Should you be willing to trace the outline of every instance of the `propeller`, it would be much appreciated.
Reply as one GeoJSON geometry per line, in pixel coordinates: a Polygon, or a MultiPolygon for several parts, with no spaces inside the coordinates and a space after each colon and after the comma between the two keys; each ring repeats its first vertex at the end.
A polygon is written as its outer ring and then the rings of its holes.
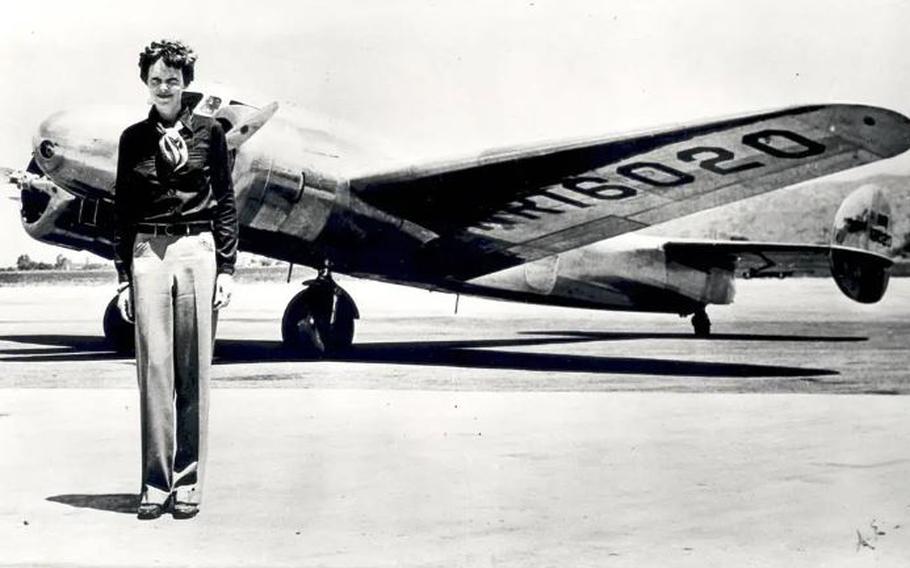
{"type": "Polygon", "coordinates": [[[26,174],[20,170],[15,170],[11,168],[0,166],[0,196],[4,196],[11,200],[20,201],[20,182],[26,174]]]}
{"type": "Polygon", "coordinates": [[[226,135],[226,142],[229,150],[236,149],[256,133],[275,113],[278,109],[278,102],[276,101],[267,105],[234,126],[226,135]]]}
{"type": "Polygon", "coordinates": [[[33,158],[32,158],[25,170],[0,166],[0,185],[7,186],[0,188],[0,196],[4,196],[11,200],[17,201],[21,201],[21,190],[43,175],[42,171],[33,158]],[[8,187],[11,185],[15,187],[8,187]]]}

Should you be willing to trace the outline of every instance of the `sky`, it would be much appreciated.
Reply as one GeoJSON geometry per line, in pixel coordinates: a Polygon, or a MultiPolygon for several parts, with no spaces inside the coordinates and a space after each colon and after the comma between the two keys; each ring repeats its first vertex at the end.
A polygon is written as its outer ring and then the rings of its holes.
{"type": "MultiPolygon", "coordinates": [[[[879,105],[910,114],[910,74],[905,72],[910,46],[910,2],[900,1],[634,1],[388,0],[384,2],[260,0],[256,3],[227,0],[156,4],[173,10],[156,9],[148,1],[46,1],[5,5],[0,27],[3,46],[0,55],[0,166],[24,167],[29,157],[31,136],[42,119],[56,110],[88,104],[145,104],[147,94],[138,77],[137,55],[149,41],[163,37],[182,38],[198,51],[197,80],[231,86],[259,105],[275,100],[325,116],[330,125],[349,126],[384,138],[401,158],[418,160],[522,142],[624,132],[718,116],[806,103],[851,102],[879,105]]],[[[19,225],[16,202],[0,198],[0,267],[12,264],[21,252],[50,261],[62,250],[32,242],[19,225]]],[[[879,165],[889,171],[910,172],[906,159],[879,165]]]]}

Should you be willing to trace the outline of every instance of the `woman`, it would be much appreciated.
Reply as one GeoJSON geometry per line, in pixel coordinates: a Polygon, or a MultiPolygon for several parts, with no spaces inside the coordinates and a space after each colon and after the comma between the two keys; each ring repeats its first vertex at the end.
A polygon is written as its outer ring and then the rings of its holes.
{"type": "Polygon", "coordinates": [[[182,42],[165,40],[151,43],[139,56],[140,78],[148,88],[152,105],[147,118],[125,129],[120,139],[115,194],[116,225],[115,260],[119,278],[118,304],[124,318],[135,322],[136,359],[140,396],[142,447],[142,480],[138,518],[155,519],[169,508],[175,519],[195,517],[200,505],[206,446],[209,378],[214,338],[216,311],[230,303],[238,233],[229,155],[221,125],[208,116],[196,115],[182,99],[183,90],[193,79],[196,55],[182,42]]]}

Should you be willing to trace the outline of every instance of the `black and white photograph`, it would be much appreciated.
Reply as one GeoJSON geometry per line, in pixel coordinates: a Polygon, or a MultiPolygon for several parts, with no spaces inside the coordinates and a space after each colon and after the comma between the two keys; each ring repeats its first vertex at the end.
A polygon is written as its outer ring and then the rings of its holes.
{"type": "Polygon", "coordinates": [[[47,0],[7,3],[0,23],[0,423],[0,567],[498,567],[909,566],[910,550],[910,3],[899,0],[829,1],[361,0],[205,0],[182,3],[47,0]]]}

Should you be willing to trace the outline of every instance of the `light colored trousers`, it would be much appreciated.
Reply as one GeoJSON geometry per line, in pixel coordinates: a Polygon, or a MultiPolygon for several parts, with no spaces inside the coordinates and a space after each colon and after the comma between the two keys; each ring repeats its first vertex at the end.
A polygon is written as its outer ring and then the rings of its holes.
{"type": "Polygon", "coordinates": [[[140,398],[142,453],[142,478],[141,499],[143,503],[163,503],[173,492],[176,501],[199,504],[201,499],[206,447],[209,394],[209,379],[215,331],[215,313],[212,308],[216,274],[214,243],[211,233],[205,232],[197,235],[173,236],[138,234],[135,241],[132,267],[136,339],[136,359],[140,398]]]}

